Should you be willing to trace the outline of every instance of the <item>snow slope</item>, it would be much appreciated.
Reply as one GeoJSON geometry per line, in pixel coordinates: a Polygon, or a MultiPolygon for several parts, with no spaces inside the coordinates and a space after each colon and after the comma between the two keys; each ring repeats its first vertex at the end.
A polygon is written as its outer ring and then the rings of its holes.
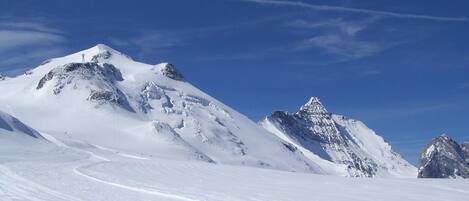
{"type": "Polygon", "coordinates": [[[306,156],[331,174],[358,177],[364,176],[369,177],[416,177],[416,168],[410,164],[393,151],[390,145],[381,137],[363,123],[357,120],[351,119],[341,115],[329,113],[317,97],[312,97],[306,104],[302,106],[298,112],[292,114],[287,112],[278,111],[273,113],[260,122],[262,126],[280,138],[292,144],[303,152],[306,156]]]}
{"type": "Polygon", "coordinates": [[[295,150],[290,150],[288,144],[267,132],[246,117],[194,87],[170,64],[165,63],[154,65],[145,64],[133,60],[129,57],[107,46],[100,45],[63,57],[51,59],[21,76],[6,79],[0,82],[0,109],[15,115],[33,127],[54,137],[73,139],[112,149],[147,156],[175,160],[197,160],[213,163],[250,166],[293,171],[323,173],[317,165],[295,150]]]}
{"type": "Polygon", "coordinates": [[[43,139],[43,138],[38,132],[26,125],[16,118],[8,114],[1,111],[0,112],[0,135],[4,135],[4,137],[12,136],[13,134],[16,138],[16,136],[20,136],[22,137],[26,136],[39,139],[43,139]]]}
{"type": "Polygon", "coordinates": [[[299,201],[344,201],[393,201],[398,200],[421,201],[465,201],[469,195],[469,182],[465,180],[413,179],[381,179],[353,178],[271,170],[262,168],[223,165],[196,161],[183,161],[167,160],[153,157],[147,158],[92,145],[82,141],[78,141],[67,138],[57,138],[44,134],[47,139],[55,143],[39,143],[37,139],[28,142],[17,140],[11,141],[0,139],[0,200],[5,201],[31,200],[36,201],[129,201],[137,200],[148,201],[152,200],[165,201],[299,201]]]}

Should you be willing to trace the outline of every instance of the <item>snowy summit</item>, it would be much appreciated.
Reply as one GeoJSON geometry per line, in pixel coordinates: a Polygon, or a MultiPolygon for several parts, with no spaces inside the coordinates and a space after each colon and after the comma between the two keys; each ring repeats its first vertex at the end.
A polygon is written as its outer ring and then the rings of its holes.
{"type": "Polygon", "coordinates": [[[258,124],[190,84],[174,65],[166,63],[152,65],[136,61],[128,56],[105,45],[100,44],[91,48],[62,57],[50,59],[24,74],[0,80],[0,182],[0,200],[47,200],[60,201],[107,200],[112,201],[147,200],[216,201],[221,200],[245,201],[250,200],[268,201],[337,200],[404,200],[411,198],[418,200],[466,200],[468,184],[457,181],[443,181],[442,187],[427,181],[415,179],[417,173],[415,168],[393,151],[390,145],[362,122],[328,112],[318,98],[313,97],[295,113],[276,111],[258,124]],[[402,179],[379,179],[375,180],[347,177],[374,177],[402,179]]]}

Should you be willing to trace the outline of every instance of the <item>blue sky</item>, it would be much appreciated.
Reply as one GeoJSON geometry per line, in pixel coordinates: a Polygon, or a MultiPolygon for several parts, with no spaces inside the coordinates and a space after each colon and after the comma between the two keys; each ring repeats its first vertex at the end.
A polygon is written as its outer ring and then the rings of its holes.
{"type": "Polygon", "coordinates": [[[243,0],[105,1],[47,1],[14,1],[0,0],[0,73],[14,75],[38,65],[42,60],[75,52],[102,42],[139,60],[148,63],[170,62],[176,65],[193,84],[256,121],[275,110],[295,111],[311,96],[318,96],[330,111],[359,119],[385,137],[399,153],[412,162],[416,162],[419,152],[432,137],[445,133],[460,141],[469,141],[469,37],[469,2],[465,0],[414,0],[410,1],[382,0],[311,0],[307,1],[243,0]]]}

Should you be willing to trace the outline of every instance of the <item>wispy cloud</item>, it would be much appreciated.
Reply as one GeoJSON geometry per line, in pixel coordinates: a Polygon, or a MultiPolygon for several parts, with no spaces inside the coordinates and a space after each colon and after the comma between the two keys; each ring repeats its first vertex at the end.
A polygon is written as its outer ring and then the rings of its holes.
{"type": "Polygon", "coordinates": [[[387,48],[388,45],[374,41],[359,39],[358,35],[370,25],[379,19],[378,16],[359,21],[348,21],[340,18],[336,19],[306,21],[302,19],[289,22],[285,25],[295,28],[310,29],[317,31],[311,37],[307,38],[296,44],[296,49],[302,50],[314,48],[323,50],[325,53],[338,56],[338,62],[346,61],[374,55],[387,48]]]}
{"type": "Polygon", "coordinates": [[[393,12],[379,10],[365,9],[353,8],[337,6],[323,5],[311,4],[299,1],[294,1],[272,0],[242,0],[245,1],[257,3],[277,5],[288,6],[300,7],[310,9],[324,11],[331,11],[344,12],[365,14],[385,16],[399,18],[421,19],[424,20],[445,21],[464,22],[469,22],[469,18],[463,17],[451,17],[439,16],[425,15],[405,13],[393,12]]]}
{"type": "MultiPolygon", "coordinates": [[[[244,21],[224,24],[202,26],[200,27],[191,27],[174,30],[159,30],[149,29],[135,33],[133,36],[125,38],[117,37],[113,37],[107,38],[112,45],[123,47],[132,48],[136,48],[141,55],[144,56],[149,54],[153,55],[158,52],[170,50],[174,48],[190,44],[197,40],[204,39],[209,39],[213,36],[225,32],[229,32],[243,30],[250,27],[255,27],[261,24],[283,19],[292,15],[292,13],[286,13],[286,14],[270,16],[244,21]]],[[[256,55],[245,53],[240,53],[233,55],[212,55],[204,57],[198,57],[197,60],[228,60],[251,59],[262,58],[267,54],[256,55]]],[[[268,49],[264,52],[269,52],[272,50],[268,49]]]]}
{"type": "Polygon", "coordinates": [[[318,48],[322,49],[327,53],[333,54],[341,56],[343,61],[345,60],[356,59],[364,57],[373,55],[382,50],[382,48],[376,44],[369,42],[363,41],[359,41],[352,37],[344,37],[343,35],[335,34],[333,35],[329,35],[315,36],[307,39],[301,42],[298,46],[299,49],[314,48],[318,48]]]}
{"type": "Polygon", "coordinates": [[[109,42],[113,45],[120,47],[135,49],[138,53],[138,57],[146,57],[150,55],[154,57],[158,54],[170,50],[183,44],[182,38],[175,33],[165,31],[153,30],[145,30],[137,33],[133,36],[126,38],[120,38],[114,37],[108,38],[109,42]]]}
{"type": "Polygon", "coordinates": [[[61,55],[64,51],[62,45],[65,41],[65,38],[60,30],[51,27],[39,22],[23,21],[13,21],[10,19],[7,21],[0,21],[0,71],[9,74],[16,74],[22,71],[30,65],[51,57],[61,55]]]}
{"type": "Polygon", "coordinates": [[[64,41],[64,37],[54,34],[41,32],[25,30],[2,30],[0,33],[0,53],[13,49],[25,46],[40,45],[44,45],[60,43],[64,41]]]}

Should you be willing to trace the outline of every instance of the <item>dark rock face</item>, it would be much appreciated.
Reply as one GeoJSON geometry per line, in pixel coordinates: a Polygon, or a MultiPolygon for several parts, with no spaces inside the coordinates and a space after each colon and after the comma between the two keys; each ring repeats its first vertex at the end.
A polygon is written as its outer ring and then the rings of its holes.
{"type": "Polygon", "coordinates": [[[460,145],[460,146],[462,150],[463,153],[462,153],[465,159],[466,164],[469,166],[469,142],[466,142],[460,145]]]}
{"type": "Polygon", "coordinates": [[[105,51],[100,53],[96,55],[94,55],[91,60],[91,61],[96,63],[101,61],[104,60],[111,58],[112,54],[108,51],[105,51]]]}
{"type": "Polygon", "coordinates": [[[350,141],[346,132],[340,129],[340,126],[336,124],[332,118],[332,114],[327,111],[318,98],[313,97],[310,101],[300,108],[299,112],[292,114],[280,111],[276,111],[269,116],[268,120],[280,126],[284,132],[288,134],[295,142],[324,159],[338,163],[347,165],[350,175],[358,177],[359,176],[371,177],[376,174],[378,165],[370,159],[358,156],[350,146],[350,141]]]}
{"type": "Polygon", "coordinates": [[[53,80],[53,93],[56,95],[60,94],[65,87],[78,88],[81,84],[85,85],[84,88],[89,88],[90,94],[88,100],[99,104],[110,103],[115,104],[129,111],[134,111],[128,102],[126,97],[122,91],[116,86],[116,82],[124,80],[121,73],[114,65],[106,63],[101,64],[94,62],[88,62],[86,63],[71,63],[60,66],[53,69],[41,78],[36,88],[38,90],[42,89],[46,84],[53,80]]]}
{"type": "Polygon", "coordinates": [[[70,63],[63,66],[59,67],[53,69],[42,78],[39,82],[36,88],[38,90],[42,88],[46,83],[54,78],[58,79],[54,92],[56,94],[60,93],[61,89],[66,85],[71,83],[73,80],[77,79],[88,80],[97,79],[112,83],[123,80],[122,76],[120,72],[116,67],[111,64],[106,63],[102,65],[95,63],[87,62],[89,63],[70,63]]]}
{"type": "Polygon", "coordinates": [[[460,145],[455,141],[446,135],[442,135],[433,139],[427,146],[423,151],[420,158],[420,164],[418,174],[418,178],[469,178],[469,171],[468,144],[466,143],[460,145]]]}
{"type": "Polygon", "coordinates": [[[0,81],[2,81],[6,79],[6,77],[4,75],[0,74],[0,81]]]}
{"type": "Polygon", "coordinates": [[[172,64],[168,64],[161,70],[163,74],[164,75],[172,79],[180,81],[184,81],[184,77],[172,64]]]}

